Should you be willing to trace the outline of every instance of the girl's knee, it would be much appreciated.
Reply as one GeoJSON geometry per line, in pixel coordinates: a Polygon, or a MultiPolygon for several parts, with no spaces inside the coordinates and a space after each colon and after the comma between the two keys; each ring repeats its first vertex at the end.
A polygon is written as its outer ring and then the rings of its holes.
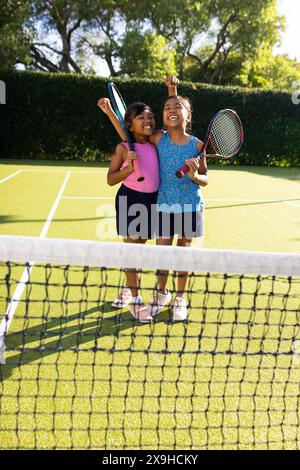
{"type": "Polygon", "coordinates": [[[178,238],[177,245],[177,246],[184,247],[190,247],[192,243],[192,238],[182,237],[180,238],[178,238]]]}
{"type": "Polygon", "coordinates": [[[126,243],[136,243],[134,244],[141,243],[145,243],[147,240],[139,238],[140,237],[124,237],[123,240],[126,243]]]}
{"type": "Polygon", "coordinates": [[[156,240],[156,245],[161,246],[167,246],[172,245],[173,239],[173,237],[169,238],[162,237],[158,237],[156,240]]]}

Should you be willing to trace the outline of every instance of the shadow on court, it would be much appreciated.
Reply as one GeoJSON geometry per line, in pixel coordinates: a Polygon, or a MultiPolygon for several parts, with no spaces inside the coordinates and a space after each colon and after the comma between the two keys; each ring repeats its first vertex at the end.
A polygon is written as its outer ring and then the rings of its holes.
{"type": "MultiPolygon", "coordinates": [[[[26,223],[45,223],[45,219],[19,219],[14,216],[0,216],[0,224],[5,223],[5,224],[10,223],[19,223],[17,224],[26,223]]],[[[53,222],[58,223],[62,222],[64,223],[68,222],[81,221],[81,222],[86,221],[97,221],[107,219],[115,219],[115,215],[111,215],[113,216],[109,216],[101,217],[102,216],[93,217],[79,218],[81,217],[75,218],[69,218],[61,219],[55,218],[54,217],[53,222]]]]}
{"type": "Polygon", "coordinates": [[[226,209],[236,207],[253,206],[262,205],[266,205],[282,203],[300,201],[300,198],[295,198],[291,199],[285,199],[277,200],[269,201],[271,200],[266,201],[250,202],[246,202],[234,204],[226,204],[219,206],[207,206],[205,210],[220,209],[226,209]]]}
{"type": "MultiPolygon", "coordinates": [[[[108,303],[103,304],[72,315],[66,315],[48,320],[44,316],[44,321],[32,327],[25,328],[21,331],[8,333],[6,344],[6,355],[14,351],[14,355],[7,358],[7,364],[0,366],[0,381],[7,379],[12,375],[12,371],[17,368],[21,370],[22,366],[35,362],[38,367],[46,367],[54,363],[41,363],[45,357],[56,355],[55,363],[58,367],[64,367],[63,359],[60,364],[59,356],[64,351],[82,352],[95,353],[100,349],[112,353],[120,336],[129,338],[142,337],[135,330],[146,325],[135,320],[127,310],[123,309],[120,313],[108,303]],[[113,345],[109,347],[105,344],[101,346],[101,338],[114,337],[113,345]],[[112,316],[104,317],[111,312],[117,312],[112,316]],[[37,342],[39,345],[30,345],[37,342]],[[121,335],[127,330],[127,334],[121,335]],[[89,344],[93,341],[94,345],[89,344]]],[[[164,322],[170,322],[170,314],[168,310],[161,313],[152,324],[164,322]]],[[[115,348],[119,351],[128,351],[128,349],[121,349],[115,348]]]]}
{"type": "Polygon", "coordinates": [[[7,223],[14,223],[19,221],[13,216],[9,215],[0,215],[0,224],[7,223]]]}

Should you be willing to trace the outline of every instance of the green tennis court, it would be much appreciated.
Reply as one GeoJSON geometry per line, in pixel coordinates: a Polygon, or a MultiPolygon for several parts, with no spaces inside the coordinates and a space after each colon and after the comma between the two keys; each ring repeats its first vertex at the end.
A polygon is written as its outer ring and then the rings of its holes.
{"type": "MultiPolygon", "coordinates": [[[[299,359],[290,354],[290,343],[300,342],[299,321],[299,280],[251,276],[226,278],[219,276],[208,278],[198,275],[191,279],[191,306],[188,323],[170,323],[168,309],[151,325],[134,323],[127,310],[116,311],[109,305],[123,281],[121,271],[92,269],[88,271],[43,268],[33,265],[31,285],[25,288],[26,296],[36,303],[19,302],[9,330],[7,344],[6,365],[2,366],[0,448],[203,449],[298,448],[300,439],[299,390],[299,359]],[[46,301],[45,290],[53,303],[46,301]],[[267,293],[275,288],[275,297],[267,293]]],[[[111,241],[117,241],[114,225],[114,195],[117,189],[106,186],[106,166],[86,164],[46,163],[2,161],[0,176],[1,212],[1,235],[24,235],[40,237],[111,241]]],[[[297,253],[300,248],[300,169],[217,167],[209,168],[210,183],[203,192],[206,203],[204,247],[208,248],[297,253]]],[[[150,301],[155,282],[154,271],[142,276],[142,286],[146,301],[150,301]]],[[[17,286],[24,267],[14,264],[11,268],[12,290],[17,286]]],[[[1,282],[1,311],[6,309],[6,286],[1,282]]],[[[5,278],[7,267],[1,263],[1,279],[5,278]]]]}
{"type": "MultiPolygon", "coordinates": [[[[69,178],[47,232],[47,237],[99,240],[117,240],[114,216],[114,196],[118,187],[109,187],[106,182],[107,167],[103,164],[72,164],[47,162],[43,163],[31,161],[19,162],[1,160],[0,171],[1,217],[1,234],[39,236],[56,198],[69,171],[69,178]]],[[[226,167],[210,166],[209,171],[209,185],[202,191],[206,202],[204,247],[206,248],[248,250],[253,251],[300,252],[300,219],[299,215],[300,201],[300,168],[226,167]]]]}

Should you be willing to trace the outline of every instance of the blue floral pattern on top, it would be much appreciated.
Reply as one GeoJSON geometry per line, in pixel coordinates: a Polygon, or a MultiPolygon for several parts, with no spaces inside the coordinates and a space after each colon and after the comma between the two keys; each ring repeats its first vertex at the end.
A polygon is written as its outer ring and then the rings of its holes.
{"type": "Polygon", "coordinates": [[[197,138],[192,136],[187,144],[181,145],[176,144],[171,141],[167,131],[161,138],[157,145],[157,149],[159,157],[160,173],[160,182],[157,203],[157,210],[160,212],[169,212],[173,213],[203,211],[204,203],[201,193],[200,187],[192,181],[187,173],[182,179],[178,179],[175,174],[178,169],[185,164],[185,160],[198,156],[197,145],[197,138]]]}

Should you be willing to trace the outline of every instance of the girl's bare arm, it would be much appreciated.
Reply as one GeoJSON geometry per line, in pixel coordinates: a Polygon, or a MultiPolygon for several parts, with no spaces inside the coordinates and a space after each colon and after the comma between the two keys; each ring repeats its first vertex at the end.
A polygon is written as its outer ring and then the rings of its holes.
{"type": "Polygon", "coordinates": [[[120,122],[117,115],[115,113],[111,106],[110,100],[107,98],[101,98],[97,103],[100,109],[108,116],[110,120],[120,137],[121,137],[122,141],[126,141],[127,139],[126,135],[120,122]]]}

